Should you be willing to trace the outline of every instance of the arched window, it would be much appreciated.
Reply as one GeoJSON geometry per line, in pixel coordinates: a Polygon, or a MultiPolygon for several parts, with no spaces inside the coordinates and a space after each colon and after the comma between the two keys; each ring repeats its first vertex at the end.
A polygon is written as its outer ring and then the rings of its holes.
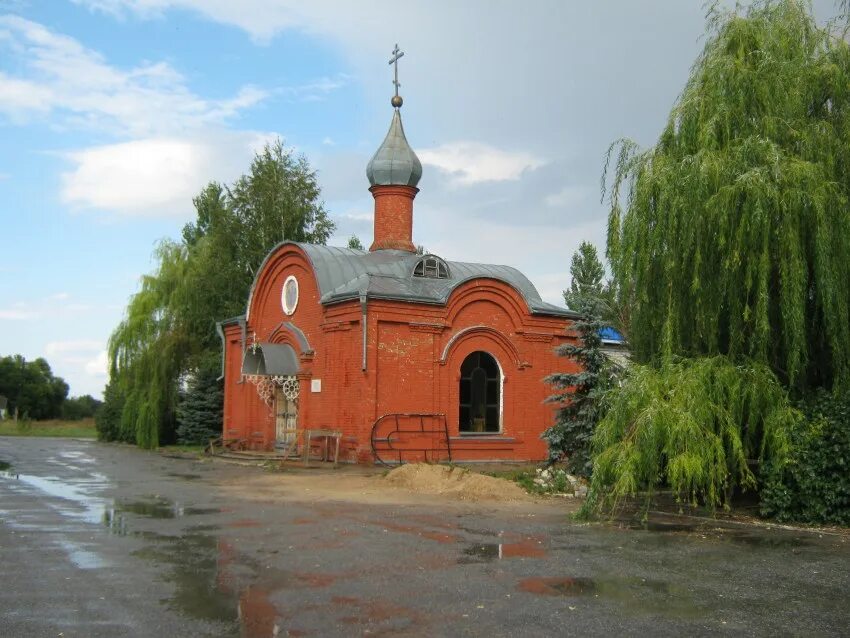
{"type": "Polygon", "coordinates": [[[461,365],[459,427],[461,433],[496,433],[501,431],[501,406],[502,374],[498,363],[494,357],[487,352],[477,351],[467,356],[461,365]]]}
{"type": "Polygon", "coordinates": [[[450,278],[449,270],[445,261],[438,257],[433,255],[426,255],[418,261],[414,267],[413,272],[414,277],[445,279],[450,278]]]}

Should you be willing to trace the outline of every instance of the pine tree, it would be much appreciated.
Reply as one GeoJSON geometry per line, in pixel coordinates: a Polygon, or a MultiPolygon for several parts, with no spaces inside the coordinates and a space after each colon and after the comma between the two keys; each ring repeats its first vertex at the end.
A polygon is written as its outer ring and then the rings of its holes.
{"type": "Polygon", "coordinates": [[[573,373],[557,373],[549,376],[544,380],[556,387],[557,392],[548,398],[547,402],[562,404],[557,413],[555,425],[543,432],[542,437],[548,442],[550,463],[565,458],[570,472],[588,478],[592,470],[591,447],[593,435],[597,424],[604,414],[604,393],[612,384],[616,366],[602,353],[600,331],[604,326],[600,318],[601,300],[597,297],[582,297],[582,318],[573,324],[573,328],[578,334],[578,344],[563,344],[557,351],[560,356],[566,357],[578,364],[580,371],[573,373]]]}
{"type": "Polygon", "coordinates": [[[222,426],[223,396],[222,382],[218,378],[218,372],[213,366],[207,366],[198,370],[189,381],[187,390],[178,403],[177,412],[177,437],[180,444],[188,445],[208,443],[210,439],[220,435],[222,426]]]}
{"type": "Polygon", "coordinates": [[[348,239],[347,247],[351,249],[361,250],[365,250],[363,245],[361,241],[357,235],[353,235],[348,239]]]}
{"type": "Polygon", "coordinates": [[[603,282],[604,268],[598,257],[597,249],[589,242],[583,241],[572,257],[570,269],[571,278],[570,289],[563,292],[564,301],[569,309],[578,310],[584,307],[588,298],[599,299],[602,295],[605,286],[603,282]]]}

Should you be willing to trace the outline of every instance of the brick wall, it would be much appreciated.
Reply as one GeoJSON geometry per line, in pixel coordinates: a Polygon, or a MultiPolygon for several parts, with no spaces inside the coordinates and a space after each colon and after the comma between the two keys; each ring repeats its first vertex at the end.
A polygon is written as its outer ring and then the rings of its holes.
{"type": "MultiPolygon", "coordinates": [[[[342,450],[348,460],[371,461],[370,431],[379,416],[395,412],[425,412],[446,414],[455,460],[542,460],[547,454],[540,433],[554,421],[554,407],[543,403],[552,390],[541,380],[551,372],[577,369],[575,364],[555,355],[554,348],[574,337],[566,333],[568,321],[562,318],[531,316],[521,294],[503,282],[483,278],[468,282],[454,290],[445,307],[379,300],[368,300],[366,371],[362,370],[362,321],[359,300],[321,307],[317,284],[306,256],[296,245],[283,245],[266,264],[253,294],[247,329],[248,339],[255,330],[259,341],[287,342],[299,353],[300,347],[289,331],[279,329],[282,321],[291,321],[304,332],[315,354],[301,353],[299,428],[339,428],[345,435],[342,450]],[[467,436],[459,433],[459,394],[460,366],[466,356],[477,350],[488,352],[497,359],[503,375],[502,431],[492,436],[467,436]],[[289,274],[297,275],[300,290],[298,307],[292,317],[284,315],[280,301],[284,281],[289,274]],[[321,393],[310,392],[312,380],[321,380],[321,393]]],[[[225,433],[239,431],[247,439],[256,431],[265,433],[254,442],[257,447],[270,448],[274,443],[274,420],[272,411],[261,402],[252,383],[240,383],[241,355],[239,326],[226,326],[225,433]]]]}

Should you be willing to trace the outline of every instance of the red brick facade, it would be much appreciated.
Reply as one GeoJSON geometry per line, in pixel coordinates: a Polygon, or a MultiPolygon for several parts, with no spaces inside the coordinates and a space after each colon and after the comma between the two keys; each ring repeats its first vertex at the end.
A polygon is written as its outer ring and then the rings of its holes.
{"type": "Polygon", "coordinates": [[[415,252],[415,247],[412,241],[412,231],[413,201],[418,191],[416,187],[397,185],[377,185],[369,188],[375,200],[374,239],[369,251],[388,249],[394,249],[415,252]]]}
{"type": "Polygon", "coordinates": [[[369,298],[366,304],[366,365],[363,371],[363,307],[358,299],[322,306],[316,275],[308,255],[296,244],[282,244],[270,255],[256,281],[244,326],[238,321],[224,323],[225,373],[224,437],[248,440],[254,449],[271,449],[275,442],[275,412],[259,398],[256,387],[242,377],[243,348],[251,345],[254,332],[258,342],[290,344],[300,358],[298,414],[298,428],[341,430],[345,434],[341,456],[350,461],[371,462],[370,431],[375,420],[384,414],[414,412],[446,414],[454,460],[540,460],[546,458],[546,443],[539,438],[542,431],[553,423],[553,406],[542,403],[552,390],[541,380],[548,374],[574,367],[552,350],[567,339],[568,318],[532,315],[522,294],[503,281],[481,277],[461,284],[452,291],[445,306],[369,298]],[[502,374],[500,432],[486,435],[460,433],[459,425],[460,366],[466,356],[475,351],[486,351],[496,359],[502,374]],[[300,292],[297,307],[290,317],[281,308],[282,287],[291,274],[298,279],[300,292]],[[306,346],[289,325],[297,326],[306,338],[306,346]]]}

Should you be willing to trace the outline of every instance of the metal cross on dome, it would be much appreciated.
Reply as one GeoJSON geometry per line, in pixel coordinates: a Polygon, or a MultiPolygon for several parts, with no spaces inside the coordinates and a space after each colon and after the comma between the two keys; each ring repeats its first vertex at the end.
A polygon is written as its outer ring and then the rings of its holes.
{"type": "Polygon", "coordinates": [[[398,60],[404,56],[404,52],[400,50],[396,42],[393,52],[393,57],[389,60],[389,64],[394,66],[394,79],[393,83],[395,87],[395,97],[399,97],[399,91],[400,84],[398,80],[398,60]]]}

